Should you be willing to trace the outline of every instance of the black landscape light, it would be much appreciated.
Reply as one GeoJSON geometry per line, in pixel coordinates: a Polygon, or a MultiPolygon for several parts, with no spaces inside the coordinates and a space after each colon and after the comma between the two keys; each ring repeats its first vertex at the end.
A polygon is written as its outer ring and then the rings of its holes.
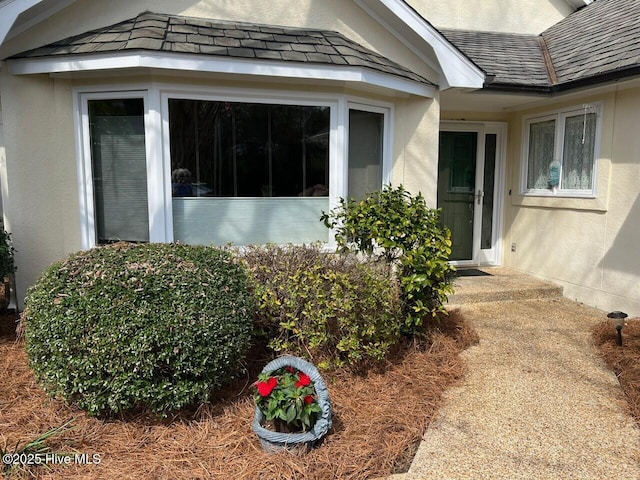
{"type": "Polygon", "coordinates": [[[620,311],[615,311],[608,314],[607,317],[611,319],[617,331],[617,344],[622,347],[622,329],[625,323],[625,319],[629,316],[625,313],[620,311]]]}

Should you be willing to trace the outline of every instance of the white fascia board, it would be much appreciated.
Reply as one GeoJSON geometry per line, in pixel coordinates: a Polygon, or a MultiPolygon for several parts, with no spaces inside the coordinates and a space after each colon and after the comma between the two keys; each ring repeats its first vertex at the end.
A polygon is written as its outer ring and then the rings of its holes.
{"type": "Polygon", "coordinates": [[[452,87],[469,88],[478,89],[483,87],[485,79],[485,73],[473,63],[405,2],[401,0],[355,0],[365,11],[374,11],[380,18],[387,20],[391,15],[401,20],[407,28],[411,30],[432,48],[436,56],[446,84],[441,86],[441,89],[452,87]]]}
{"type": "Polygon", "coordinates": [[[1,46],[12,28],[19,15],[45,0],[7,0],[7,1],[0,3],[0,46],[1,46]]]}
{"type": "Polygon", "coordinates": [[[398,92],[432,98],[436,95],[436,87],[393,75],[380,72],[357,66],[310,64],[253,59],[242,59],[226,57],[204,57],[200,55],[166,52],[137,52],[119,53],[69,55],[61,57],[26,58],[7,61],[10,73],[15,75],[63,73],[124,69],[131,68],[145,68],[186,71],[246,75],[270,77],[296,78],[339,81],[349,83],[360,83],[388,89],[398,92]]]}
{"type": "Polygon", "coordinates": [[[588,5],[594,1],[592,0],[566,0],[566,2],[574,8],[577,9],[585,6],[588,5]]]}
{"type": "Polygon", "coordinates": [[[18,35],[39,24],[61,10],[78,0],[56,0],[53,2],[48,2],[44,3],[48,8],[35,16],[31,16],[28,20],[15,23],[13,27],[12,27],[4,40],[8,40],[18,35]]]}

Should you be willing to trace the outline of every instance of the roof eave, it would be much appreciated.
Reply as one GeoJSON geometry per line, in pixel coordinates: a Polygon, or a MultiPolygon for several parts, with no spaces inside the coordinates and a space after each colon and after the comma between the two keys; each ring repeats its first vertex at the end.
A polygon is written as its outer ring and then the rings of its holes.
{"type": "Polygon", "coordinates": [[[588,77],[547,86],[539,86],[501,83],[488,83],[483,87],[483,91],[494,93],[522,93],[548,96],[563,93],[574,90],[598,86],[610,83],[628,79],[632,77],[640,77],[640,65],[629,67],[599,74],[588,77]]]}
{"type": "MultiPolygon", "coordinates": [[[[406,31],[418,35],[422,41],[432,48],[437,60],[437,66],[441,73],[440,90],[454,87],[477,89],[482,88],[485,82],[485,72],[468,57],[450,42],[434,27],[417,12],[403,0],[353,0],[387,28],[399,20],[406,31]]],[[[393,28],[391,33],[401,36],[403,32],[393,28]]],[[[405,38],[405,43],[411,42],[405,38]]]]}
{"type": "Polygon", "coordinates": [[[347,84],[359,84],[391,91],[405,95],[415,95],[430,98],[436,96],[436,87],[394,75],[376,71],[365,67],[346,65],[341,66],[281,61],[208,56],[193,54],[147,51],[131,51],[95,54],[13,59],[7,60],[9,73],[16,75],[43,74],[54,74],[116,70],[138,68],[199,72],[266,77],[306,79],[343,82],[347,84]]]}
{"type": "Polygon", "coordinates": [[[20,14],[45,0],[9,0],[0,4],[0,46],[1,46],[9,34],[20,14]]]}
{"type": "Polygon", "coordinates": [[[0,47],[9,39],[22,32],[38,24],[64,8],[75,2],[77,0],[8,0],[0,1],[0,47]],[[28,14],[33,8],[34,12],[26,17],[22,14],[28,14]]]}

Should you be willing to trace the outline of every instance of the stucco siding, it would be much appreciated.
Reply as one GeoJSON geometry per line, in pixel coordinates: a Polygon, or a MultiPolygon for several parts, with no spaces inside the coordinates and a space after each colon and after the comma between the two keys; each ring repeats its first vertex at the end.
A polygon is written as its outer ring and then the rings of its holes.
{"type": "Polygon", "coordinates": [[[438,147],[439,104],[436,100],[420,99],[405,99],[397,103],[395,119],[396,125],[394,140],[395,149],[394,156],[394,165],[392,173],[392,183],[396,185],[402,183],[410,192],[422,192],[428,205],[435,208],[437,203],[437,169],[438,147]]]}
{"type": "Polygon", "coordinates": [[[41,270],[53,261],[80,247],[79,215],[78,210],[77,179],[70,87],[68,81],[51,79],[47,76],[20,78],[9,75],[4,68],[0,73],[0,94],[3,100],[4,133],[6,160],[0,164],[3,187],[6,227],[11,232],[16,251],[15,257],[18,270],[16,277],[18,297],[22,296],[41,270]]]}
{"type": "Polygon", "coordinates": [[[633,315],[640,315],[640,248],[637,243],[640,233],[640,140],[637,129],[640,124],[640,87],[636,85],[630,88],[622,86],[614,91],[597,96],[586,96],[556,103],[557,108],[569,105],[598,102],[602,104],[602,134],[598,162],[597,199],[527,197],[519,196],[522,149],[522,116],[552,108],[548,106],[515,114],[510,125],[508,186],[512,193],[507,198],[505,217],[505,245],[504,264],[557,282],[564,286],[566,296],[605,310],[624,310],[633,315]],[[511,244],[516,246],[516,252],[511,252],[511,244]]]}
{"type": "Polygon", "coordinates": [[[573,12],[573,8],[564,0],[450,0],[446,1],[436,0],[408,0],[409,4],[436,27],[443,28],[500,32],[538,34],[555,24],[573,12]]]}
{"type": "Polygon", "coordinates": [[[603,257],[599,265],[603,272],[602,281],[607,291],[614,295],[630,298],[639,304],[633,310],[640,315],[640,251],[640,137],[638,130],[640,123],[640,87],[636,89],[618,92],[616,98],[615,128],[613,137],[612,172],[610,184],[609,211],[603,257]]]}

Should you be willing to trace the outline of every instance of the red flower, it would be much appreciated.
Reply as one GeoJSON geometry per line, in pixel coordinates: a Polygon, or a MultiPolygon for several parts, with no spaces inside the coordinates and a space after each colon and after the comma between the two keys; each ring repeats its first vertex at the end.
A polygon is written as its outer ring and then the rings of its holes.
{"type": "Polygon", "coordinates": [[[288,372],[294,374],[296,373],[296,371],[293,367],[289,366],[286,366],[285,369],[288,372]]]}
{"type": "Polygon", "coordinates": [[[301,388],[307,386],[311,383],[311,380],[309,376],[301,372],[299,375],[299,379],[296,383],[296,387],[301,388]]]}
{"type": "Polygon", "coordinates": [[[312,395],[308,395],[304,397],[304,403],[306,404],[310,404],[314,402],[314,397],[312,395]]]}
{"type": "Polygon", "coordinates": [[[257,382],[256,385],[259,394],[264,397],[270,395],[273,390],[277,385],[277,380],[275,377],[271,377],[265,382],[257,382]]]}

